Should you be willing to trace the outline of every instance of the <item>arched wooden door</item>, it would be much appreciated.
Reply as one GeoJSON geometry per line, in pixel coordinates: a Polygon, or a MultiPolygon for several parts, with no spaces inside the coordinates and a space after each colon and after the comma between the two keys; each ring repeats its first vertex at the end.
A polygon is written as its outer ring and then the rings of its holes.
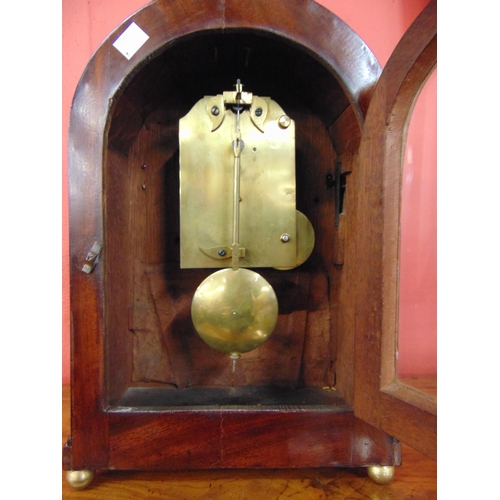
{"type": "Polygon", "coordinates": [[[436,457],[437,399],[402,383],[397,378],[398,283],[402,172],[406,135],[413,107],[421,89],[437,63],[437,35],[436,2],[431,1],[402,38],[385,67],[376,88],[367,115],[360,148],[360,175],[358,213],[360,228],[357,239],[357,275],[355,346],[355,386],[354,409],[358,417],[387,432],[416,449],[432,457],[436,457]]]}

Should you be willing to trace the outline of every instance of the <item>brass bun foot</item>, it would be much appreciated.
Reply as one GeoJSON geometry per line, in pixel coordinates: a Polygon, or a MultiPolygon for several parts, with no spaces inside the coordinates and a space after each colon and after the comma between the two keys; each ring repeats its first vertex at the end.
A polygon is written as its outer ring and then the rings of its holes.
{"type": "Polygon", "coordinates": [[[367,472],[369,477],[376,483],[381,485],[389,483],[393,479],[395,470],[395,466],[382,466],[372,465],[367,467],[367,472]]]}
{"type": "Polygon", "coordinates": [[[80,490],[86,488],[92,481],[94,477],[94,472],[91,470],[75,470],[71,471],[67,471],[66,476],[66,480],[70,487],[74,489],[80,490]]]}

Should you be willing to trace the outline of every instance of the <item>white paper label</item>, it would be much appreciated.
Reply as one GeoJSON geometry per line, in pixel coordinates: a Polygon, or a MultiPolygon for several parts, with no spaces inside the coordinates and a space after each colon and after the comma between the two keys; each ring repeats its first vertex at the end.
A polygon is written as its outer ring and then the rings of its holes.
{"type": "Polygon", "coordinates": [[[149,37],[146,33],[133,22],[120,36],[112,45],[118,50],[129,60],[140,48],[147,41],[149,37]]]}

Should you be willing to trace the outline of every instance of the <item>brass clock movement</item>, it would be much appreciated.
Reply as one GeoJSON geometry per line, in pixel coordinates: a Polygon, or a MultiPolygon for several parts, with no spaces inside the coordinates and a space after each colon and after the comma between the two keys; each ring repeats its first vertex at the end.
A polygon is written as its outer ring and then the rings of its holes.
{"type": "Polygon", "coordinates": [[[201,99],[179,123],[180,161],[180,218],[181,268],[198,267],[225,267],[205,278],[196,291],[191,308],[194,326],[201,337],[211,347],[228,354],[233,360],[233,366],[241,354],[259,347],[273,331],[278,317],[278,301],[272,286],[260,275],[248,267],[275,267],[281,269],[291,269],[303,263],[312,252],[314,244],[314,231],[307,217],[296,211],[295,148],[295,123],[274,100],[243,91],[243,84],[238,79],[234,90],[201,99]]]}
{"type": "Polygon", "coordinates": [[[74,96],[69,135],[72,355],[71,396],[72,431],[63,452],[63,466],[73,487],[85,487],[95,470],[170,470],[236,468],[365,467],[378,482],[388,481],[401,460],[400,439],[431,455],[435,452],[435,407],[400,385],[390,372],[395,363],[392,319],[397,313],[397,268],[386,257],[398,253],[400,151],[406,122],[419,87],[435,65],[435,2],[431,2],[399,45],[383,72],[367,46],[344,22],[312,0],[235,2],[174,0],[149,3],[110,34],[90,60],[74,96]]]}

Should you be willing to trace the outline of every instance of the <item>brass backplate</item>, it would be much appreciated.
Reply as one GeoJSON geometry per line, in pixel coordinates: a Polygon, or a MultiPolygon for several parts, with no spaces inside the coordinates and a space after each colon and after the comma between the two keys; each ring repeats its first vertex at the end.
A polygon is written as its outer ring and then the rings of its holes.
{"type": "MultiPolygon", "coordinates": [[[[252,96],[252,103],[246,103],[240,114],[239,125],[244,146],[241,153],[240,168],[240,191],[239,244],[245,251],[239,262],[241,267],[294,267],[297,262],[295,154],[295,124],[275,101],[267,97],[252,96]]],[[[234,155],[232,143],[236,125],[237,116],[221,95],[203,97],[179,123],[180,160],[180,226],[181,268],[219,268],[231,266],[227,249],[232,244],[233,218],[233,189],[234,155]],[[220,246],[222,255],[213,253],[215,248],[220,246]]]]}

